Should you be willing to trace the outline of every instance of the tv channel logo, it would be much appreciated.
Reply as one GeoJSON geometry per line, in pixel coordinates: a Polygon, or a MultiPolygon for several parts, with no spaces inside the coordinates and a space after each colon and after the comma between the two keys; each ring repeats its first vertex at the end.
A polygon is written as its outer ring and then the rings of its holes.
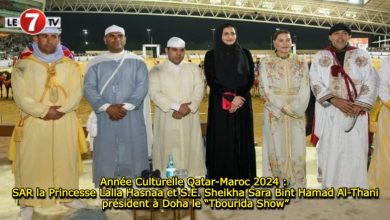
{"type": "Polygon", "coordinates": [[[21,14],[19,18],[17,17],[5,17],[5,28],[20,28],[26,33],[31,35],[35,35],[40,33],[45,27],[53,27],[60,28],[61,26],[61,17],[46,17],[44,13],[41,10],[33,8],[31,8],[26,10],[21,14]]]}

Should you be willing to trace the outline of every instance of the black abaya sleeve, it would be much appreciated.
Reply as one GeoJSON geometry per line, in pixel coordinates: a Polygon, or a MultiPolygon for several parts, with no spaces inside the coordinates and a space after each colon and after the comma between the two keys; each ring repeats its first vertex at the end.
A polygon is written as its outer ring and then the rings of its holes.
{"type": "Polygon", "coordinates": [[[253,85],[254,79],[254,64],[253,59],[251,53],[247,50],[243,48],[243,50],[248,60],[249,70],[250,74],[248,76],[248,81],[247,85],[243,86],[240,87],[237,91],[237,95],[244,97],[247,96],[251,89],[253,85]]]}
{"type": "MultiPolygon", "coordinates": [[[[213,50],[211,50],[206,53],[205,57],[204,66],[205,75],[207,83],[211,90],[216,94],[221,97],[222,97],[224,92],[230,92],[234,93],[234,91],[229,91],[222,85],[217,81],[215,74],[215,70],[214,65],[215,65],[214,58],[214,54],[213,50]]],[[[224,95],[224,96],[227,100],[232,101],[234,97],[229,95],[224,95]]]]}

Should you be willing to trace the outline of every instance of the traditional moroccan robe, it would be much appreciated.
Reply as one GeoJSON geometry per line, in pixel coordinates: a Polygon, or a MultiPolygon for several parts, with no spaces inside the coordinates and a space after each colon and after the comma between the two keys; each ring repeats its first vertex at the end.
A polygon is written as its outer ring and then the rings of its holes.
{"type": "MultiPolygon", "coordinates": [[[[33,188],[35,190],[36,187],[46,190],[51,187],[55,188],[74,189],[78,189],[78,185],[80,154],[78,146],[79,142],[78,129],[78,121],[75,111],[78,106],[82,96],[82,74],[78,65],[72,60],[65,57],[53,63],[45,63],[37,59],[34,55],[31,55],[17,62],[12,75],[12,81],[13,93],[16,104],[20,109],[24,118],[23,137],[21,141],[16,143],[16,147],[14,163],[15,183],[15,187],[33,188]],[[57,120],[41,120],[48,112],[50,106],[62,106],[57,110],[66,114],[57,120]]],[[[55,199],[19,199],[20,205],[35,206],[47,206],[54,205],[56,201],[55,199]]]]}
{"type": "Polygon", "coordinates": [[[381,69],[379,73],[380,81],[379,92],[379,96],[382,103],[377,121],[378,123],[377,131],[374,138],[374,150],[369,170],[369,186],[373,188],[378,187],[380,188],[380,196],[386,198],[390,198],[390,177],[389,173],[390,163],[390,57],[386,57],[381,60],[381,69]]]}
{"type": "Polygon", "coordinates": [[[188,169],[188,176],[204,176],[206,171],[205,167],[204,150],[198,109],[204,95],[204,76],[201,70],[197,65],[190,63],[181,63],[177,65],[167,61],[154,67],[150,72],[150,88],[149,92],[152,100],[156,105],[153,129],[153,168],[164,172],[167,165],[168,154],[172,154],[177,169],[188,169]],[[192,102],[189,106],[191,113],[181,119],[174,119],[172,116],[173,110],[171,105],[187,103],[192,102]]]}
{"type": "Polygon", "coordinates": [[[143,60],[139,57],[127,52],[124,55],[124,60],[117,73],[108,84],[102,95],[99,94],[102,88],[121,61],[122,57],[114,56],[109,53],[101,55],[91,60],[88,66],[84,82],[84,86],[85,96],[97,115],[97,135],[94,140],[93,169],[93,181],[97,186],[102,177],[112,178],[124,176],[128,178],[134,178],[139,177],[144,169],[148,169],[147,135],[143,110],[144,106],[144,99],[147,94],[149,81],[147,68],[143,60]],[[112,121],[107,114],[101,107],[106,104],[123,104],[125,103],[130,104],[131,107],[124,118],[118,121],[112,121]]]}
{"type": "Polygon", "coordinates": [[[308,68],[307,63],[302,59],[295,55],[290,55],[286,60],[273,55],[263,59],[261,63],[261,81],[260,92],[265,101],[263,135],[263,176],[279,177],[280,180],[285,179],[288,181],[291,187],[304,187],[306,184],[306,150],[305,127],[305,111],[307,107],[310,96],[310,90],[308,68]]]}
{"type": "MultiPolygon", "coordinates": [[[[368,117],[367,113],[358,116],[352,131],[346,132],[351,126],[352,118],[347,116],[340,110],[326,101],[331,97],[337,97],[345,99],[349,98],[344,78],[340,74],[337,76],[332,76],[330,67],[337,63],[329,50],[322,50],[315,54],[310,71],[310,79],[313,92],[316,97],[315,122],[315,134],[319,139],[317,147],[319,167],[322,171],[323,178],[322,183],[324,187],[368,187],[367,170],[368,140],[368,117]]],[[[378,91],[378,77],[372,65],[370,57],[368,53],[361,49],[354,49],[345,52],[344,63],[344,68],[349,77],[353,80],[357,91],[357,97],[354,97],[354,103],[364,107],[366,111],[370,110],[377,97],[378,91]]]]}

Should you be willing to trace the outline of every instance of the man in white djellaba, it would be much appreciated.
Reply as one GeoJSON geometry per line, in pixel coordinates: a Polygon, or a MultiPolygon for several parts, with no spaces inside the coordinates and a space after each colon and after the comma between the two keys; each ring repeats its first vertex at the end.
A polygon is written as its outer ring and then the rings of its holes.
{"type": "Polygon", "coordinates": [[[378,87],[379,79],[372,65],[369,54],[364,50],[350,46],[348,42],[351,37],[351,29],[343,23],[339,23],[330,28],[329,35],[329,39],[332,43],[327,48],[316,53],[313,59],[310,71],[310,76],[311,86],[316,98],[314,134],[319,140],[317,143],[318,163],[319,169],[322,173],[322,184],[324,188],[357,187],[368,188],[367,166],[368,152],[368,112],[372,107],[378,95],[378,87]]]}
{"type": "Polygon", "coordinates": [[[151,70],[149,75],[150,79],[150,96],[156,107],[153,128],[153,167],[157,169],[164,170],[167,164],[168,155],[172,154],[175,162],[178,169],[188,169],[188,176],[204,176],[206,171],[205,165],[204,152],[198,108],[204,96],[205,84],[204,76],[201,70],[197,65],[183,61],[185,54],[185,41],[177,37],[173,37],[168,40],[166,49],[165,49],[168,59],[164,63],[154,66],[151,70]]]}

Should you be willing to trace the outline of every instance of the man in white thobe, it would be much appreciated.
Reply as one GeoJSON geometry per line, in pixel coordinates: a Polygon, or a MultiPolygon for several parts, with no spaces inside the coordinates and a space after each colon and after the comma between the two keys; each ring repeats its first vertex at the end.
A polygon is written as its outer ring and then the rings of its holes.
{"type": "Polygon", "coordinates": [[[168,155],[172,153],[177,169],[188,169],[188,176],[205,176],[205,166],[204,153],[198,108],[204,96],[204,77],[200,68],[195,64],[183,62],[185,51],[185,43],[181,38],[173,37],[167,42],[166,53],[169,59],[161,64],[156,65],[150,72],[150,88],[149,92],[152,100],[156,106],[153,130],[153,168],[161,170],[165,170],[168,160],[168,155]]]}
{"type": "Polygon", "coordinates": [[[342,187],[359,187],[368,188],[367,169],[368,145],[368,112],[371,108],[377,97],[378,91],[378,77],[372,65],[369,54],[363,50],[349,46],[348,41],[351,37],[351,29],[344,24],[340,23],[335,25],[330,29],[329,36],[331,45],[324,50],[320,51],[314,56],[310,71],[311,84],[313,92],[317,98],[315,113],[315,128],[314,133],[319,139],[317,146],[319,168],[322,172],[322,186],[328,188],[333,187],[337,188],[342,187]]]}

